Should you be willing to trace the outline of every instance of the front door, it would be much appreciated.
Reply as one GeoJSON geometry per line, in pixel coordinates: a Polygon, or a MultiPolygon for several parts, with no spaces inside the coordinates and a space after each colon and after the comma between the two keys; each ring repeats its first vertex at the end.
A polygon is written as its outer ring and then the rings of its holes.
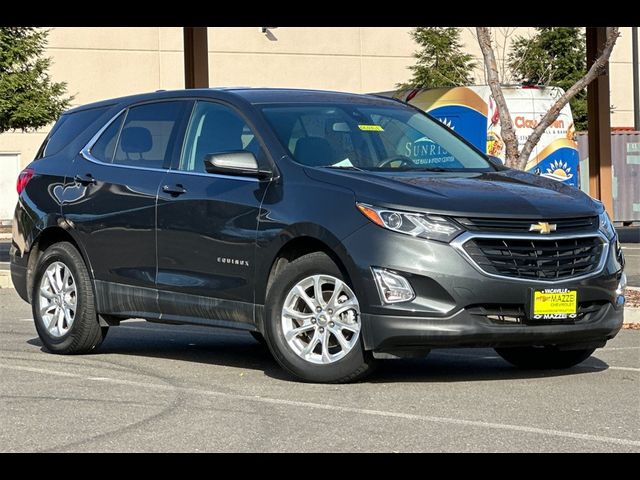
{"type": "Polygon", "coordinates": [[[169,168],[174,152],[180,152],[182,138],[189,102],[169,101],[134,106],[123,112],[109,124],[96,141],[83,150],[74,162],[74,184],[67,186],[64,195],[63,212],[86,251],[94,275],[99,311],[105,313],[128,315],[143,315],[148,312],[158,312],[157,294],[155,290],[156,272],[155,210],[158,189],[169,168]]]}
{"type": "Polygon", "coordinates": [[[157,214],[158,272],[159,303],[163,318],[225,326],[251,325],[253,321],[253,285],[256,233],[260,205],[268,183],[250,177],[210,174],[205,171],[204,158],[207,154],[244,150],[252,151],[260,161],[264,162],[263,150],[249,125],[236,111],[225,105],[208,101],[198,101],[193,109],[179,165],[168,173],[159,192],[157,214]]]}

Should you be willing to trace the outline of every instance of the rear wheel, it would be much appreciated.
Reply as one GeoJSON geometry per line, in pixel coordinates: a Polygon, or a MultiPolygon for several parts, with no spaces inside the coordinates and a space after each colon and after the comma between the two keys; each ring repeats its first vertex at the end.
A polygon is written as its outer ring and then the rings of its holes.
{"type": "Polygon", "coordinates": [[[593,353],[595,349],[559,350],[554,347],[515,347],[513,348],[496,348],[495,351],[505,360],[515,366],[524,369],[563,369],[572,367],[584,361],[593,353]]]}
{"type": "Polygon", "coordinates": [[[101,327],[96,313],[93,290],[87,269],[81,256],[74,246],[67,242],[61,242],[48,248],[39,259],[34,278],[32,297],[32,308],[36,329],[41,340],[46,348],[53,353],[68,354],[78,354],[90,352],[101,344],[107,333],[109,327],[101,327]]]}
{"type": "Polygon", "coordinates": [[[268,296],[265,336],[270,349],[277,361],[289,372],[306,381],[329,383],[343,383],[358,380],[370,372],[374,363],[371,353],[364,350],[361,337],[361,323],[360,308],[357,297],[334,262],[324,253],[318,252],[303,256],[286,265],[275,279],[268,296]]]}

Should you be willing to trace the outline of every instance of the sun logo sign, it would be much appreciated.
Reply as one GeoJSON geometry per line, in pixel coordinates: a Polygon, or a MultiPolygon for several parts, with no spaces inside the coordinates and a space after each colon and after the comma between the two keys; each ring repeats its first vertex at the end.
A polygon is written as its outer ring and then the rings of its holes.
{"type": "Polygon", "coordinates": [[[450,119],[444,118],[440,118],[439,121],[447,127],[454,131],[455,127],[456,126],[452,126],[452,120],[450,119]]]}
{"type": "Polygon", "coordinates": [[[567,162],[563,162],[562,160],[553,160],[546,169],[546,176],[552,178],[556,180],[564,181],[568,180],[573,177],[573,173],[571,173],[571,167],[568,166],[567,162]]]}

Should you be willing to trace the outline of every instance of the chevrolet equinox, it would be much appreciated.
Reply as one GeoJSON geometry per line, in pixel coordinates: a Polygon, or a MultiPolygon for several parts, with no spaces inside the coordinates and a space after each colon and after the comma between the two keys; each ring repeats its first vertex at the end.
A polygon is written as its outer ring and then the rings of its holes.
{"type": "Polygon", "coordinates": [[[623,322],[624,260],[615,231],[603,205],[572,186],[501,166],[424,112],[398,101],[373,96],[309,90],[236,88],[154,92],[95,103],[65,111],[50,132],[31,163],[20,173],[10,255],[12,279],[19,295],[31,304],[37,332],[48,352],[79,355],[98,348],[110,328],[131,317],[174,324],[197,324],[246,330],[267,346],[282,367],[304,381],[351,382],[370,372],[377,359],[426,355],[430,349],[446,347],[492,347],[507,361],[520,368],[567,368],[580,363],[617,334],[623,322]]]}

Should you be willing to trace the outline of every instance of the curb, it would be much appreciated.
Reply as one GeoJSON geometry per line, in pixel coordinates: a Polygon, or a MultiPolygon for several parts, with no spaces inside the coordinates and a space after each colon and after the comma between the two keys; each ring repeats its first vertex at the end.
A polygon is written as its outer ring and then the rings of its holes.
{"type": "Polygon", "coordinates": [[[640,323],[640,308],[625,307],[624,312],[624,324],[636,324],[640,323]]]}
{"type": "Polygon", "coordinates": [[[14,288],[13,285],[11,278],[11,275],[9,270],[0,270],[0,289],[14,288]]]}

